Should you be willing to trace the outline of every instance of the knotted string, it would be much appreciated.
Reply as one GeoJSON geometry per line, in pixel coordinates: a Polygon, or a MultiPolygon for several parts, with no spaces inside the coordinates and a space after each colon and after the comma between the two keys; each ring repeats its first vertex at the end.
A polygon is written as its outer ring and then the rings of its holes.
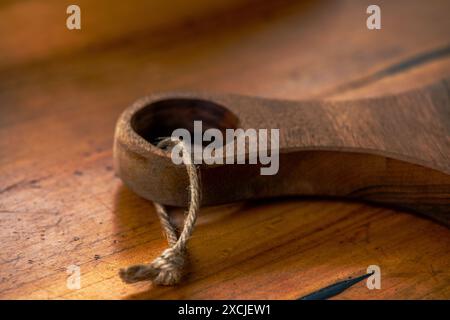
{"type": "Polygon", "coordinates": [[[150,280],[154,283],[160,285],[173,285],[178,284],[182,276],[187,257],[187,243],[193,231],[200,205],[201,198],[200,183],[200,178],[196,167],[191,160],[191,155],[189,149],[181,140],[173,138],[166,138],[159,143],[157,147],[167,147],[173,145],[179,144],[182,152],[183,163],[185,164],[190,182],[189,188],[190,192],[190,202],[187,216],[185,217],[183,229],[179,237],[177,235],[176,229],[171,222],[166,209],[163,205],[156,203],[154,205],[169,245],[169,247],[163,251],[161,255],[148,264],[135,265],[119,271],[119,275],[125,283],[134,283],[139,281],[150,280]]]}

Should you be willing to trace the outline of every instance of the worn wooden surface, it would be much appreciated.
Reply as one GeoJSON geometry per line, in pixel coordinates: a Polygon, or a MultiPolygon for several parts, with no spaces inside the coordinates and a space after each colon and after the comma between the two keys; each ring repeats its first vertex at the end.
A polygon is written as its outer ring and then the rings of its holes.
{"type": "MultiPolygon", "coordinates": [[[[114,124],[121,111],[136,98],[150,92],[176,89],[218,91],[287,99],[314,98],[345,99],[400,92],[450,75],[449,1],[379,1],[382,9],[382,31],[368,31],[365,26],[367,1],[263,2],[234,2],[204,10],[205,1],[197,0],[189,16],[183,15],[182,2],[172,18],[170,8],[151,10],[138,0],[131,11],[116,9],[108,16],[112,3],[80,1],[87,22],[82,31],[72,32],[65,29],[65,1],[5,1],[0,9],[0,298],[96,298],[255,298],[292,299],[344,278],[362,273],[371,264],[379,264],[382,274],[382,290],[368,290],[362,283],[340,295],[338,299],[450,298],[450,236],[448,228],[406,212],[358,203],[304,199],[289,199],[239,203],[203,209],[190,245],[191,261],[186,281],[176,288],[156,288],[147,283],[124,285],[116,274],[120,267],[151,260],[166,246],[151,204],[126,189],[112,171],[112,144],[114,124]],[[69,290],[66,285],[66,268],[73,264],[81,266],[81,290],[69,290]],[[143,23],[143,17],[150,21],[162,13],[167,23],[143,23]]],[[[175,210],[175,219],[181,223],[181,210],[175,210]]]]}

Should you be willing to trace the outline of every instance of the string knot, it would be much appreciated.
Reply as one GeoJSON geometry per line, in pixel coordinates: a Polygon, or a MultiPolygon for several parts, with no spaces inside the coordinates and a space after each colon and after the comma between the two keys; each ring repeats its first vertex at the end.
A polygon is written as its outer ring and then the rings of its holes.
{"type": "Polygon", "coordinates": [[[154,283],[160,285],[166,285],[168,286],[178,284],[183,274],[183,270],[186,260],[186,250],[170,247],[163,251],[164,252],[151,263],[147,265],[138,265],[132,266],[126,269],[121,269],[119,274],[123,281],[127,283],[133,283],[145,280],[150,280],[154,283]]]}

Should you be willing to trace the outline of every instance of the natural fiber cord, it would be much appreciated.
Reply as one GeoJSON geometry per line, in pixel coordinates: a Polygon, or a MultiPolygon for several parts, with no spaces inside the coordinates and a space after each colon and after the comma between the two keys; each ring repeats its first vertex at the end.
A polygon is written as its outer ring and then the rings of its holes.
{"type": "Polygon", "coordinates": [[[186,261],[187,255],[187,243],[193,231],[200,205],[201,198],[200,183],[200,178],[196,167],[191,160],[191,156],[189,151],[183,141],[172,138],[166,138],[159,143],[157,147],[167,147],[173,145],[179,144],[182,150],[183,161],[186,167],[189,178],[190,202],[188,213],[184,221],[183,230],[178,238],[176,229],[172,224],[164,206],[154,202],[156,210],[169,245],[169,248],[163,251],[161,255],[148,264],[130,266],[126,269],[121,269],[119,274],[123,281],[127,283],[132,283],[140,281],[149,280],[158,285],[174,285],[180,282],[186,261]]]}

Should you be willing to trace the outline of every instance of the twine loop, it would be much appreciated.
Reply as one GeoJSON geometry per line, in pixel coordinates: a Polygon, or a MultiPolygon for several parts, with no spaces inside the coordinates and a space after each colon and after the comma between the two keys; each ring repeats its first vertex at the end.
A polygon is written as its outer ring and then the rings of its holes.
{"type": "Polygon", "coordinates": [[[133,283],[146,280],[150,280],[154,283],[160,285],[174,285],[180,282],[187,259],[187,243],[193,231],[200,205],[201,198],[200,185],[200,178],[196,166],[192,163],[189,149],[181,140],[174,138],[166,138],[159,142],[158,147],[165,147],[178,144],[180,145],[184,162],[189,177],[190,185],[190,202],[188,211],[184,221],[183,230],[178,238],[175,226],[171,223],[170,218],[165,207],[159,203],[154,203],[155,208],[160,220],[160,222],[169,245],[162,253],[149,264],[134,265],[119,271],[119,275],[125,283],[133,283]]]}

